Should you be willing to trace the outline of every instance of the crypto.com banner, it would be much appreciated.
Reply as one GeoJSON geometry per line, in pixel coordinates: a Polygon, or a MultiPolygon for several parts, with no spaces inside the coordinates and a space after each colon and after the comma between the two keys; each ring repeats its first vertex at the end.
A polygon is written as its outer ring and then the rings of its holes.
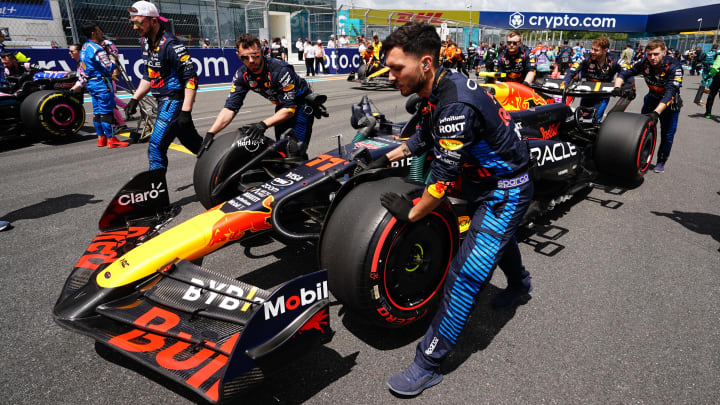
{"type": "Polygon", "coordinates": [[[590,14],[556,13],[520,12],[480,12],[479,24],[498,28],[530,30],[568,30],[614,32],[644,32],[647,24],[648,15],[608,14],[590,14]]]}

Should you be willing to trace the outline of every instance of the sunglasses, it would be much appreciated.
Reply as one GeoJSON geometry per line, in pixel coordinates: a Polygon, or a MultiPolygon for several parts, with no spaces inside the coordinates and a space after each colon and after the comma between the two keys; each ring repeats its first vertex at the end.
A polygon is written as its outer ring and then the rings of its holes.
{"type": "Polygon", "coordinates": [[[520,41],[507,41],[506,44],[509,45],[519,45],[520,41]]]}
{"type": "Polygon", "coordinates": [[[139,27],[143,26],[142,25],[145,20],[144,18],[142,21],[133,21],[131,18],[130,22],[136,26],[139,27]]]}
{"type": "Polygon", "coordinates": [[[257,59],[261,57],[261,53],[259,52],[255,53],[248,54],[240,55],[239,54],[240,59],[244,61],[248,61],[252,58],[253,59],[257,59]]]}

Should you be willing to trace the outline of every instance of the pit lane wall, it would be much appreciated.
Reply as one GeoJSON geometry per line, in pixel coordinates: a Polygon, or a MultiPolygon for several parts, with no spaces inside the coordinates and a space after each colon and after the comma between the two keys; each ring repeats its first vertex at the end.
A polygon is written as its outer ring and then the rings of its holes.
{"type": "MultiPolygon", "coordinates": [[[[202,49],[190,48],[189,52],[197,70],[200,84],[230,83],[235,72],[241,64],[233,48],[215,49],[202,49]]],[[[53,70],[76,71],[77,63],[70,57],[67,49],[25,49],[7,49],[14,51],[18,50],[30,58],[32,63],[38,64],[44,69],[53,70]]],[[[361,62],[360,56],[356,48],[338,49],[331,49],[325,48],[326,55],[325,64],[328,73],[349,73],[357,70],[361,62]]],[[[133,80],[136,87],[139,83],[144,66],[141,49],[137,48],[120,48],[120,61],[128,74],[133,80]]],[[[297,71],[305,72],[304,65],[295,67],[297,71]]]]}

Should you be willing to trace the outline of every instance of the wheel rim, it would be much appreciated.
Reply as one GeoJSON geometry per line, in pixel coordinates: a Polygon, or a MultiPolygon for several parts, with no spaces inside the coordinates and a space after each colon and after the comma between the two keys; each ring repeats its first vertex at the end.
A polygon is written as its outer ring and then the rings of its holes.
{"type": "Polygon", "coordinates": [[[384,284],[386,295],[394,306],[403,310],[410,310],[420,307],[433,298],[438,292],[444,281],[450,261],[452,252],[452,235],[449,224],[439,214],[431,213],[422,220],[415,223],[405,224],[399,230],[385,256],[384,277],[384,284]]]}
{"type": "Polygon", "coordinates": [[[71,106],[67,104],[58,104],[53,107],[50,113],[50,117],[53,123],[58,126],[64,127],[72,124],[76,116],[75,112],[71,106]]]}
{"type": "Polygon", "coordinates": [[[652,129],[646,127],[644,132],[639,143],[638,154],[636,164],[637,169],[642,173],[648,169],[654,151],[656,135],[655,137],[656,131],[652,129]]]}

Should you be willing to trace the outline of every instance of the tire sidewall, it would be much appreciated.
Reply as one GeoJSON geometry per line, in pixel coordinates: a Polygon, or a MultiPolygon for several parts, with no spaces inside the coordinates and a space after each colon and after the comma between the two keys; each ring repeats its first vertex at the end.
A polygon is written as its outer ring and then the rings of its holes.
{"type": "Polygon", "coordinates": [[[28,95],[20,105],[20,116],[26,130],[45,138],[58,139],[77,133],[85,123],[85,111],[82,104],[75,98],[54,90],[41,90],[28,95]]]}

